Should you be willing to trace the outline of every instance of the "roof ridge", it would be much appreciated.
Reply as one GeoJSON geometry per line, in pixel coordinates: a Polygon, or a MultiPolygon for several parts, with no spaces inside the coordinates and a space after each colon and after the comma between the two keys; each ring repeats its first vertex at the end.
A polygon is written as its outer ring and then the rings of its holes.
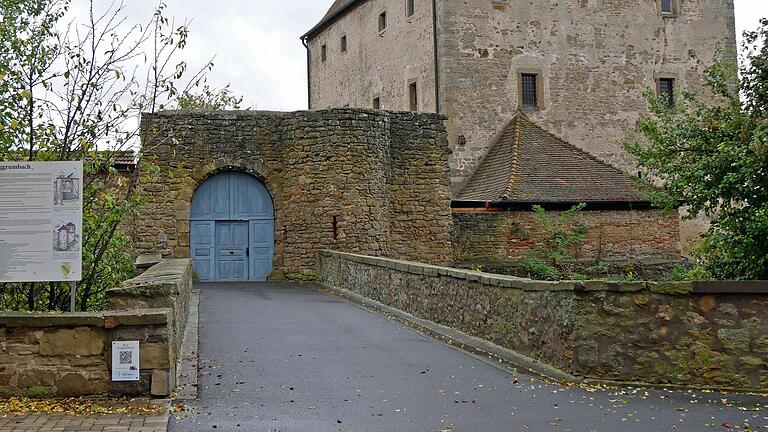
{"type": "Polygon", "coordinates": [[[510,123],[514,128],[513,150],[511,164],[511,174],[504,192],[500,199],[505,200],[509,199],[514,188],[517,177],[517,172],[519,160],[520,139],[521,133],[520,116],[521,112],[515,115],[510,123]]]}

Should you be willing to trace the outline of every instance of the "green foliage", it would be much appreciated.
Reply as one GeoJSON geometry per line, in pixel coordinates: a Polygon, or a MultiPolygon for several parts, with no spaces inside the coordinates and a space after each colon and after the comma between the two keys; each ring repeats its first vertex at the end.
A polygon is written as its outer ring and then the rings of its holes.
{"type": "Polygon", "coordinates": [[[700,96],[683,90],[676,95],[676,103],[672,106],[648,89],[646,93],[650,114],[642,116],[636,127],[642,137],[632,137],[625,142],[625,147],[638,161],[640,167],[648,175],[659,180],[663,187],[655,189],[647,188],[645,193],[657,205],[671,210],[682,201],[689,206],[689,219],[703,214],[712,220],[711,228],[703,235],[701,244],[694,252],[708,273],[718,279],[768,279],[768,164],[768,81],[768,46],[764,39],[768,32],[768,20],[763,20],[760,30],[746,33],[745,49],[747,53],[741,69],[726,61],[718,61],[705,69],[705,80],[712,95],[700,96]]]}
{"type": "Polygon", "coordinates": [[[664,275],[664,280],[679,281],[702,281],[711,280],[712,278],[710,273],[699,264],[692,266],[688,266],[678,265],[664,275]]]}
{"type": "MultiPolygon", "coordinates": [[[[127,26],[123,3],[90,1],[91,14],[75,18],[69,26],[64,22],[70,0],[0,0],[0,160],[83,160],[85,167],[83,190],[84,211],[83,256],[83,279],[78,285],[78,305],[81,310],[105,307],[105,292],[134,274],[130,237],[123,231],[127,219],[134,215],[137,199],[138,168],[134,173],[117,173],[113,167],[116,152],[136,149],[139,134],[138,119],[142,112],[151,112],[180,103],[200,103],[211,109],[241,103],[227,87],[219,92],[205,85],[201,95],[194,95],[191,90],[205,81],[205,73],[213,67],[210,61],[183,85],[181,80],[187,76],[187,63],[177,58],[186,45],[189,32],[187,22],[179,25],[165,16],[167,6],[161,2],[144,25],[127,26]]],[[[0,308],[22,310],[61,310],[69,308],[69,284],[51,283],[0,284],[0,308]]]]}
{"type": "Polygon", "coordinates": [[[562,276],[558,269],[546,261],[539,258],[529,257],[521,258],[519,262],[527,274],[527,276],[533,279],[546,280],[558,280],[562,279],[562,276]]]}
{"type": "Polygon", "coordinates": [[[520,263],[530,277],[538,279],[557,280],[570,275],[574,269],[577,250],[587,233],[587,229],[582,225],[574,223],[575,216],[585,208],[587,204],[581,203],[556,216],[552,216],[542,206],[533,205],[534,217],[539,226],[539,230],[542,234],[541,240],[537,242],[535,248],[528,257],[521,259],[520,263]]]}
{"type": "Polygon", "coordinates": [[[223,110],[239,110],[243,101],[243,97],[234,95],[230,88],[229,84],[222,88],[217,90],[205,84],[199,92],[194,92],[190,89],[186,91],[177,98],[178,108],[184,110],[204,110],[208,111],[223,110]]]}

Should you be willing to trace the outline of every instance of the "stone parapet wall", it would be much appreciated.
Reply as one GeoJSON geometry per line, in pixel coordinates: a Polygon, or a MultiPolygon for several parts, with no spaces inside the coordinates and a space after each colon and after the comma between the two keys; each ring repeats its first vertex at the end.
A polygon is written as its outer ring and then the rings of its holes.
{"type": "Polygon", "coordinates": [[[173,337],[171,341],[174,352],[179,354],[189,311],[189,303],[193,280],[192,265],[190,259],[174,259],[161,261],[137,277],[127,281],[108,292],[109,310],[138,310],[158,308],[166,308],[170,310],[172,315],[170,322],[173,330],[173,337]]]}
{"type": "Polygon", "coordinates": [[[110,310],[105,312],[69,313],[36,313],[0,312],[0,394],[79,396],[107,394],[116,395],[147,395],[168,396],[175,386],[176,368],[187,318],[189,299],[192,288],[192,273],[190,259],[162,261],[137,278],[128,281],[108,293],[110,310]],[[139,341],[140,380],[135,382],[111,382],[111,345],[112,341],[139,341]]]}
{"type": "Polygon", "coordinates": [[[532,357],[578,376],[595,380],[757,391],[768,391],[768,282],[628,282],[572,281],[548,282],[329,251],[319,251],[318,271],[319,282],[351,291],[428,320],[454,328],[532,357]]]}
{"type": "MultiPolygon", "coordinates": [[[[677,213],[665,214],[660,210],[583,210],[572,221],[587,228],[587,234],[576,252],[576,259],[585,263],[602,262],[619,267],[654,267],[679,261],[681,253],[679,217],[677,213]]],[[[532,211],[512,211],[468,212],[454,211],[453,216],[453,227],[452,242],[454,262],[464,265],[480,265],[491,264],[502,267],[505,262],[514,267],[516,260],[532,253],[543,239],[543,231],[532,211]]],[[[556,219],[562,212],[549,211],[547,215],[556,219]]]]}

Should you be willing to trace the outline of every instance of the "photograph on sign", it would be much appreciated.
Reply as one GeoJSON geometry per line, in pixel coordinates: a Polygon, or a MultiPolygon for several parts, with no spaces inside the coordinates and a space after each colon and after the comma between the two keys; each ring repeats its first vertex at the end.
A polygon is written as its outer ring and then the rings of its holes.
{"type": "Polygon", "coordinates": [[[140,369],[139,362],[139,341],[112,341],[112,381],[138,381],[140,377],[139,373],[140,369]]]}
{"type": "Polygon", "coordinates": [[[80,281],[82,277],[82,245],[83,237],[82,210],[83,164],[79,161],[60,161],[56,162],[0,162],[0,282],[17,282],[80,281]]]}

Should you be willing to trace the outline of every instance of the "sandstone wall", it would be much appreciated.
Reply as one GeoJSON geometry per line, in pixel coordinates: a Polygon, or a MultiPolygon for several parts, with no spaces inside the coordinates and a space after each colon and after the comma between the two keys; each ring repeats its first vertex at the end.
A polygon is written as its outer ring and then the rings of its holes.
{"type": "Polygon", "coordinates": [[[137,224],[137,249],[141,252],[160,252],[166,257],[189,257],[189,216],[191,200],[198,186],[210,176],[228,170],[249,172],[262,181],[272,196],[275,208],[275,246],[274,269],[284,271],[292,277],[313,277],[317,248],[330,248],[381,256],[401,257],[439,263],[449,260],[451,223],[448,187],[447,142],[441,115],[340,109],[336,110],[287,113],[251,112],[168,112],[143,116],[142,124],[143,148],[141,191],[146,200],[141,206],[137,224]],[[401,239],[418,234],[406,243],[401,239]]]}
{"type": "Polygon", "coordinates": [[[308,41],[310,56],[310,109],[345,107],[372,108],[372,100],[376,97],[380,98],[382,109],[408,111],[409,107],[407,86],[415,80],[418,87],[419,111],[435,112],[432,11],[430,2],[417,0],[414,16],[406,17],[405,0],[370,0],[361,3],[308,41]],[[381,35],[378,30],[378,16],[383,10],[387,12],[387,28],[381,35]],[[340,42],[342,35],[347,35],[347,53],[341,53],[340,42]],[[327,60],[322,63],[320,50],[322,45],[327,46],[327,60]]]}
{"type": "Polygon", "coordinates": [[[625,169],[631,169],[633,163],[620,147],[619,140],[632,130],[639,115],[647,110],[642,93],[645,88],[655,88],[655,79],[660,76],[675,78],[678,86],[692,90],[701,90],[703,68],[687,55],[693,49],[705,63],[710,62],[721,47],[726,57],[735,59],[736,48],[733,0],[679,1],[679,13],[669,17],[660,16],[658,0],[599,1],[595,0],[526,1],[512,0],[444,0],[440,4],[441,112],[449,116],[449,137],[454,154],[451,164],[454,188],[458,189],[486,153],[493,140],[518,109],[518,72],[536,72],[542,80],[542,109],[527,114],[546,129],[608,162],[625,169]]]}
{"type": "Polygon", "coordinates": [[[176,368],[185,327],[192,284],[191,262],[187,260],[173,260],[159,263],[137,278],[126,282],[108,293],[110,310],[106,312],[80,313],[51,313],[45,314],[4,312],[0,314],[0,396],[11,394],[75,396],[107,394],[116,395],[147,395],[168,396],[175,386],[176,368]],[[140,380],[133,382],[111,382],[111,345],[112,341],[139,341],[140,380]]]}
{"type": "MultiPolygon", "coordinates": [[[[599,261],[609,264],[623,266],[630,264],[653,267],[677,261],[681,254],[679,219],[677,212],[665,216],[661,210],[585,210],[576,215],[572,223],[587,227],[588,232],[578,250],[576,258],[582,262],[594,263],[599,261]]],[[[457,212],[453,213],[453,230],[452,241],[454,261],[463,265],[484,264],[502,265],[506,262],[511,263],[533,251],[543,239],[542,228],[531,211],[457,212]]],[[[549,211],[548,215],[553,219],[558,217],[561,212],[549,211]]]]}
{"type": "MultiPolygon", "coordinates": [[[[161,375],[164,380],[172,373],[174,363],[170,343],[173,337],[170,313],[168,309],[152,309],[140,311],[68,314],[0,313],[0,391],[4,394],[16,394],[74,396],[103,394],[124,395],[150,394],[153,378],[161,375]],[[140,342],[140,382],[112,382],[110,373],[111,355],[111,341],[136,340],[140,342]]],[[[171,392],[166,388],[160,394],[166,395],[171,392]]]]}
{"type": "Polygon", "coordinates": [[[576,281],[546,282],[328,251],[320,251],[318,265],[319,280],[326,284],[354,292],[428,320],[454,328],[524,354],[579,376],[597,380],[759,391],[768,390],[768,286],[763,282],[728,282],[692,283],[576,281]]]}

